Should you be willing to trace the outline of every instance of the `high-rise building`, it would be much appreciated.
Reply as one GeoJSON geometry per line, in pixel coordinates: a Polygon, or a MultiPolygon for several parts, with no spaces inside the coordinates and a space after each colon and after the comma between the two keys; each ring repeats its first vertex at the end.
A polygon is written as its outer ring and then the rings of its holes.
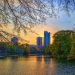
{"type": "Polygon", "coordinates": [[[37,45],[38,47],[42,47],[42,37],[37,37],[37,45]]]}
{"type": "Polygon", "coordinates": [[[50,45],[50,32],[44,31],[44,47],[45,47],[50,45]]]}

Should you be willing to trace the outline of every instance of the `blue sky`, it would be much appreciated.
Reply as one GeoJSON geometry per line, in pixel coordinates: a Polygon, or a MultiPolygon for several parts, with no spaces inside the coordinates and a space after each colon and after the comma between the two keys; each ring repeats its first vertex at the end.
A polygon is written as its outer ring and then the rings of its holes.
{"type": "Polygon", "coordinates": [[[58,16],[55,18],[49,18],[47,19],[47,23],[48,25],[52,25],[53,26],[54,25],[55,29],[56,27],[58,31],[59,30],[67,29],[65,30],[70,29],[74,29],[75,27],[75,12],[70,13],[70,14],[69,16],[66,12],[60,11],[60,13],[56,15],[58,16]]]}
{"type": "MultiPolygon", "coordinates": [[[[58,18],[52,17],[54,18],[48,18],[47,20],[47,24],[52,27],[52,26],[56,28],[58,30],[60,30],[67,29],[65,30],[70,29],[74,29],[75,27],[75,13],[74,9],[75,10],[73,5],[72,7],[72,4],[68,6],[73,10],[70,10],[69,14],[70,13],[70,15],[68,15],[68,13],[64,10],[66,10],[64,7],[65,4],[64,3],[64,0],[62,0],[63,2],[63,3],[61,3],[60,7],[58,7],[58,3],[59,5],[58,1],[62,1],[60,0],[54,0],[54,3],[55,7],[53,8],[55,8],[54,12],[56,13],[57,17],[58,18]],[[59,12],[58,13],[58,8],[59,8],[59,12]]],[[[43,0],[46,1],[47,2],[47,6],[48,4],[48,7],[50,7],[50,3],[48,3],[51,1],[51,0],[43,0]],[[47,1],[50,1],[48,2],[47,1]]],[[[69,1],[73,2],[71,0],[69,1]]]]}

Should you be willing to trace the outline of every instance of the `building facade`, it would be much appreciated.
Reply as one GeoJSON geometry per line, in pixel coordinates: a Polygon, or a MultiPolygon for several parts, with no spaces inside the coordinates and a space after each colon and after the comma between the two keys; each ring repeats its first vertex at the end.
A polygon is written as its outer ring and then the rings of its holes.
{"type": "Polygon", "coordinates": [[[50,45],[50,32],[44,31],[44,47],[45,47],[50,45]]]}
{"type": "Polygon", "coordinates": [[[37,45],[38,47],[42,47],[42,37],[37,37],[37,45]]]}

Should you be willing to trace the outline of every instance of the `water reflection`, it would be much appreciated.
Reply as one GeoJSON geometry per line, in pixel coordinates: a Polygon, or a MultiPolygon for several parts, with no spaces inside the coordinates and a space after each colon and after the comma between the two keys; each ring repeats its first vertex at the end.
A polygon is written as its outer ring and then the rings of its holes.
{"type": "Polygon", "coordinates": [[[71,65],[66,63],[60,63],[56,62],[56,60],[52,58],[48,57],[40,56],[42,57],[35,56],[32,56],[28,57],[18,57],[20,58],[16,57],[18,58],[12,58],[14,57],[11,58],[9,57],[5,59],[0,59],[0,75],[75,75],[75,64],[70,63],[72,64],[71,65]]]}

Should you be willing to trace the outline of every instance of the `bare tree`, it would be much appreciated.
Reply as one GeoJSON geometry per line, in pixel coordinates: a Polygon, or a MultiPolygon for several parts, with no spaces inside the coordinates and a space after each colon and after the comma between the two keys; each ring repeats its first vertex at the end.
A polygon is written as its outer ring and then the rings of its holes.
{"type": "Polygon", "coordinates": [[[22,29],[23,29],[25,33],[26,31],[26,29],[30,29],[33,25],[33,24],[43,22],[45,18],[43,17],[46,16],[46,12],[43,11],[43,10],[45,6],[42,2],[43,1],[37,0],[0,0],[0,23],[2,28],[2,25],[9,24],[7,23],[12,23],[14,26],[15,30],[19,31],[18,32],[22,29]]]}
{"type": "Polygon", "coordinates": [[[5,26],[9,23],[10,23],[14,25],[14,31],[15,29],[18,33],[21,29],[25,30],[23,31],[26,32],[26,30],[30,30],[30,28],[34,26],[36,24],[43,22],[45,22],[46,19],[49,15],[49,17],[56,16],[56,10],[60,10],[58,11],[64,10],[68,12],[71,10],[73,11],[75,8],[75,0],[0,0],[0,26],[1,28],[4,24],[5,26]]]}

